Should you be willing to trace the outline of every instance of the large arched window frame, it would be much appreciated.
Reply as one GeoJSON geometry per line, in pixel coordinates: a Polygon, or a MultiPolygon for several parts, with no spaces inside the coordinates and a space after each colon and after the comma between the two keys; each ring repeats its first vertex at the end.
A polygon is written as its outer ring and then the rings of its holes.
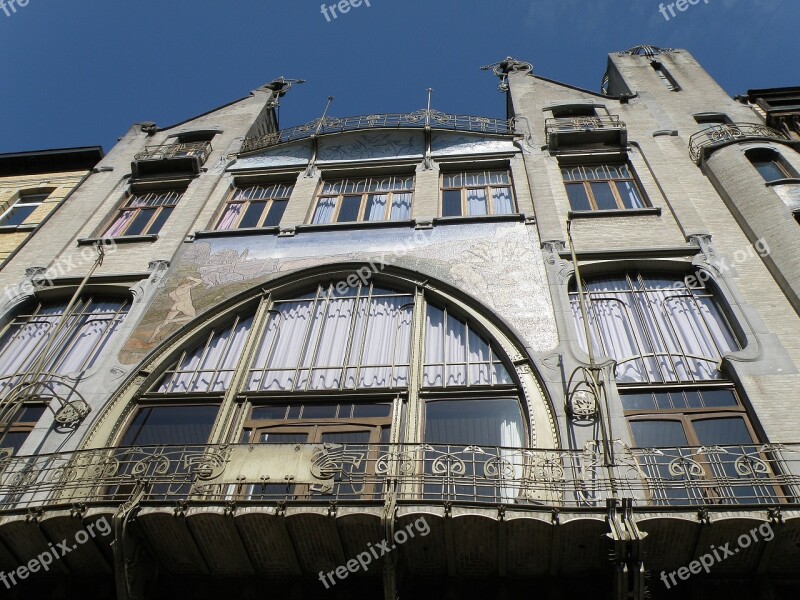
{"type": "MultiPolygon", "coordinates": [[[[107,415],[90,431],[85,447],[120,445],[140,406],[213,405],[221,407],[208,436],[209,443],[233,443],[242,441],[248,423],[253,425],[254,408],[276,405],[290,407],[304,403],[316,406],[341,400],[341,404],[390,403],[391,443],[420,443],[425,438],[425,407],[427,402],[516,399],[520,411],[519,427],[509,425],[497,440],[520,446],[558,447],[553,413],[532,367],[505,333],[459,298],[403,277],[383,274],[366,285],[347,286],[343,283],[352,270],[295,280],[248,296],[224,312],[204,317],[205,325],[189,325],[175,335],[143,365],[138,376],[110,403],[107,415]],[[271,332],[289,311],[314,311],[324,300],[335,331],[336,317],[346,302],[361,317],[349,320],[346,347],[371,354],[356,342],[359,336],[375,341],[369,331],[369,311],[392,309],[395,324],[409,333],[410,345],[394,339],[378,345],[374,361],[362,355],[356,362],[351,355],[339,356],[333,362],[287,347],[278,352],[271,332]],[[288,353],[302,359],[290,366],[270,358],[288,353]],[[451,344],[453,335],[453,323],[458,325],[464,345],[451,344]],[[240,338],[228,334],[238,328],[242,331],[240,338]],[[221,359],[208,361],[212,353],[221,359]]],[[[331,341],[319,328],[305,327],[301,334],[314,340],[304,351],[331,341]]],[[[338,406],[337,415],[349,409],[338,406]]]]}

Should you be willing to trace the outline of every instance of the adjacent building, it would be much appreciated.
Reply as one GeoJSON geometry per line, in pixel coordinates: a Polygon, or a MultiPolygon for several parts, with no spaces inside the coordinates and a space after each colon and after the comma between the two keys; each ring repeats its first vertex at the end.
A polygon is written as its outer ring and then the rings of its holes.
{"type": "Polygon", "coordinates": [[[11,597],[157,599],[172,597],[405,598],[508,598],[523,594],[558,599],[587,594],[616,600],[677,597],[786,598],[800,590],[798,425],[800,400],[797,224],[786,199],[800,186],[796,131],[753,110],[775,95],[753,92],[746,100],[730,98],[686,51],[645,46],[611,54],[600,93],[537,77],[531,64],[509,58],[487,68],[497,76],[509,110],[506,119],[448,114],[429,107],[411,113],[332,117],[332,109],[302,126],[279,127],[275,109],[297,82],[278,78],[247,97],[175,126],[136,123],[54,215],[1,269],[3,332],[0,341],[0,584],[11,597]],[[41,575],[42,554],[74,545],[41,575]]]}

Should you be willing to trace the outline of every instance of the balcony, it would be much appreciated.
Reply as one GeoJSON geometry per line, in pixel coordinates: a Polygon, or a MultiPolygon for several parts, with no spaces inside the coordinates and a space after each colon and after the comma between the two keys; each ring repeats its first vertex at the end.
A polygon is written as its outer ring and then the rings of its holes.
{"type": "Polygon", "coordinates": [[[551,150],[556,150],[561,147],[568,146],[599,144],[606,144],[620,146],[627,143],[627,131],[626,124],[616,115],[593,116],[580,116],[549,118],[545,122],[546,143],[551,150]]]}
{"type": "MultiPolygon", "coordinates": [[[[108,575],[112,538],[134,535],[151,549],[160,568],[177,576],[224,576],[317,577],[386,537],[386,514],[393,515],[393,532],[425,520],[431,534],[410,539],[396,550],[407,576],[461,577],[590,575],[607,565],[612,521],[622,497],[632,499],[633,521],[644,533],[642,550],[654,561],[650,568],[677,568],[688,563],[708,527],[697,514],[715,511],[714,539],[731,540],[778,513],[784,531],[771,545],[785,559],[763,567],[772,575],[793,573],[798,550],[792,541],[800,532],[796,499],[800,493],[800,444],[693,448],[629,449],[615,443],[616,464],[607,466],[599,444],[592,443],[577,451],[443,445],[291,444],[167,446],[103,449],[0,459],[0,540],[12,553],[0,553],[0,568],[8,571],[102,519],[110,524],[123,505],[135,530],[117,529],[111,536],[77,547],[63,566],[69,575],[108,575]],[[526,548],[526,560],[516,554],[526,548]]],[[[736,577],[759,563],[715,566],[716,575],[736,577]]]]}
{"type": "Polygon", "coordinates": [[[514,119],[497,119],[465,115],[452,115],[433,110],[426,109],[410,113],[375,114],[342,118],[328,117],[314,120],[309,123],[261,136],[246,138],[240,151],[240,155],[285,143],[329,134],[370,129],[423,129],[457,131],[490,134],[510,135],[514,133],[514,119]]]}
{"type": "Polygon", "coordinates": [[[691,136],[689,142],[690,157],[698,164],[715,150],[728,145],[745,141],[756,141],[760,140],[771,141],[790,142],[789,138],[781,132],[761,124],[755,123],[737,123],[733,124],[720,124],[707,127],[691,136]]]}
{"type": "Polygon", "coordinates": [[[175,173],[182,173],[199,174],[202,167],[213,150],[210,141],[199,141],[200,142],[164,144],[166,145],[147,146],[144,151],[135,155],[132,167],[134,177],[143,177],[175,173]]]}

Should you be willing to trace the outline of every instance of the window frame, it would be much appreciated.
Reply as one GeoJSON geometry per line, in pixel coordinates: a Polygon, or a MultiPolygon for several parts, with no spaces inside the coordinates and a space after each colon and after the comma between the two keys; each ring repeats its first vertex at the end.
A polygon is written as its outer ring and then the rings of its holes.
{"type": "Polygon", "coordinates": [[[380,223],[405,220],[403,219],[390,219],[394,202],[395,194],[410,194],[409,207],[409,218],[413,208],[416,177],[415,173],[401,173],[382,176],[378,175],[369,175],[361,177],[338,177],[330,179],[321,178],[315,196],[313,208],[310,213],[308,224],[313,225],[324,225],[354,223],[380,223]],[[387,200],[383,218],[374,220],[365,219],[366,211],[369,198],[374,195],[387,195],[387,200]],[[382,192],[369,190],[372,181],[380,181],[385,179],[400,180],[406,179],[410,181],[410,187],[382,192]],[[344,202],[344,198],[360,196],[358,214],[355,220],[340,221],[339,219],[344,202]],[[322,222],[315,221],[321,202],[328,199],[334,199],[335,205],[330,220],[322,222]],[[364,190],[359,192],[346,193],[347,183],[353,183],[355,187],[363,186],[364,190]],[[335,185],[340,184],[339,192],[335,193],[324,193],[326,185],[335,185]]]}
{"type": "MultiPolygon", "coordinates": [[[[22,447],[30,434],[35,428],[38,422],[45,415],[49,405],[45,402],[23,402],[17,409],[11,419],[7,419],[0,421],[0,448],[13,448],[5,444],[6,434],[17,433],[22,433],[26,434],[25,438],[19,446],[22,447]],[[23,421],[18,418],[23,415],[27,407],[34,407],[42,409],[42,414],[34,421],[23,421]]],[[[15,451],[12,455],[17,455],[15,451]]]]}
{"type": "Polygon", "coordinates": [[[594,161],[578,164],[560,164],[562,179],[564,185],[571,211],[576,212],[602,212],[619,210],[624,211],[630,211],[645,210],[654,208],[648,197],[643,191],[643,188],[630,161],[594,161]],[[616,206],[612,208],[599,208],[591,183],[604,183],[610,190],[616,206]],[[642,204],[642,207],[630,207],[626,206],[615,182],[626,182],[632,184],[642,204]],[[569,187],[582,187],[590,209],[574,207],[570,196],[569,187]],[[591,179],[586,176],[586,170],[590,169],[595,170],[602,167],[607,175],[602,179],[591,179]],[[610,168],[627,169],[628,177],[614,177],[610,175],[610,168]],[[565,171],[573,171],[580,168],[582,178],[565,180],[565,171]]]}
{"type": "Polygon", "coordinates": [[[19,195],[13,202],[9,203],[3,212],[0,216],[0,229],[6,228],[11,229],[15,229],[27,226],[26,222],[46,200],[53,192],[53,190],[42,191],[34,190],[27,190],[19,193],[19,195]],[[32,207],[34,208],[24,217],[20,223],[9,225],[6,222],[17,208],[32,207]],[[38,199],[32,201],[31,198],[38,199]]]}
{"type": "Polygon", "coordinates": [[[123,201],[115,210],[113,214],[102,229],[101,238],[112,239],[129,237],[158,235],[176,208],[186,192],[186,188],[166,188],[157,190],[127,191],[123,201]],[[153,213],[138,233],[127,233],[131,226],[138,221],[139,214],[147,209],[153,213]],[[157,200],[160,195],[175,201],[152,205],[145,204],[137,206],[130,205],[140,198],[157,200]],[[122,221],[123,226],[120,232],[110,235],[111,231],[123,217],[123,214],[129,212],[135,213],[126,221],[122,221]],[[159,222],[164,211],[168,211],[156,230],[151,231],[152,227],[159,222]]]}
{"type": "Polygon", "coordinates": [[[786,160],[781,153],[774,149],[770,148],[759,148],[746,151],[745,155],[751,166],[755,169],[766,184],[772,184],[787,179],[797,179],[798,175],[790,164],[786,160]],[[768,179],[756,163],[770,163],[781,173],[782,177],[768,179]]]}
{"type": "Polygon", "coordinates": [[[501,215],[516,214],[518,209],[513,177],[510,166],[506,166],[502,168],[470,169],[447,169],[440,171],[439,180],[439,217],[444,218],[457,218],[461,217],[474,218],[487,217],[501,215]],[[451,186],[447,187],[444,185],[445,177],[461,176],[465,182],[468,174],[475,173],[482,173],[489,176],[486,181],[491,181],[490,173],[504,172],[508,180],[508,184],[496,184],[488,183],[484,185],[469,185],[465,183],[459,187],[451,186]],[[468,190],[483,190],[485,194],[487,212],[483,214],[468,214],[468,190]],[[512,209],[510,213],[496,213],[495,204],[492,189],[508,188],[511,198],[511,205],[512,209]],[[459,215],[444,215],[444,193],[453,191],[460,191],[461,198],[459,215]]]}
{"type": "Polygon", "coordinates": [[[296,181],[283,180],[271,182],[235,184],[223,206],[220,214],[214,223],[213,231],[230,231],[240,229],[254,229],[278,226],[287,207],[295,186],[296,181]],[[265,198],[239,198],[238,196],[248,190],[259,188],[267,189],[273,186],[276,190],[282,186],[287,189],[285,195],[275,195],[265,198]],[[250,209],[251,204],[264,204],[255,226],[241,227],[242,222],[250,209]],[[229,207],[235,204],[243,205],[241,212],[235,219],[233,224],[225,229],[220,227],[229,207]],[[276,225],[264,225],[275,204],[280,202],[285,204],[276,225]]]}

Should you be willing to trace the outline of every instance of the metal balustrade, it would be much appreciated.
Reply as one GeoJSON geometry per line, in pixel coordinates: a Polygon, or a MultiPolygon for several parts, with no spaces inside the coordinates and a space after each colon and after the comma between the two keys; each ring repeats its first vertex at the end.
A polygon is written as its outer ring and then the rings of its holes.
{"type": "Polygon", "coordinates": [[[375,114],[340,118],[332,117],[324,117],[305,124],[281,130],[277,132],[255,137],[246,138],[239,153],[245,153],[288,142],[305,139],[320,135],[370,129],[423,129],[427,127],[432,129],[508,135],[514,133],[514,119],[501,119],[464,115],[453,115],[425,109],[410,113],[375,114]]]}
{"type": "Polygon", "coordinates": [[[621,121],[618,115],[586,115],[578,116],[549,118],[545,120],[546,144],[553,149],[559,145],[566,145],[582,143],[590,143],[596,141],[610,141],[614,140],[620,143],[627,137],[627,127],[625,122],[621,121]]]}
{"type": "Polygon", "coordinates": [[[770,140],[789,141],[788,137],[779,131],[758,123],[734,123],[730,124],[719,124],[710,126],[692,135],[689,141],[690,157],[698,163],[706,152],[722,146],[741,141],[765,139],[770,140]]]}
{"type": "Polygon", "coordinates": [[[607,498],[632,498],[634,506],[753,505],[797,504],[800,497],[800,444],[680,448],[630,449],[618,442],[614,444],[614,465],[605,464],[601,443],[591,443],[581,450],[511,448],[425,444],[409,445],[363,444],[255,444],[159,446],[101,449],[32,456],[1,456],[0,461],[0,510],[98,504],[120,505],[134,496],[148,502],[174,503],[180,501],[267,503],[299,501],[382,502],[390,489],[400,502],[450,502],[580,508],[605,507],[607,498]]]}
{"type": "Polygon", "coordinates": [[[210,141],[199,141],[201,142],[181,143],[177,143],[151,146],[147,146],[144,151],[136,154],[134,158],[136,161],[155,160],[164,160],[184,158],[198,158],[203,165],[212,151],[212,147],[210,141]]]}

